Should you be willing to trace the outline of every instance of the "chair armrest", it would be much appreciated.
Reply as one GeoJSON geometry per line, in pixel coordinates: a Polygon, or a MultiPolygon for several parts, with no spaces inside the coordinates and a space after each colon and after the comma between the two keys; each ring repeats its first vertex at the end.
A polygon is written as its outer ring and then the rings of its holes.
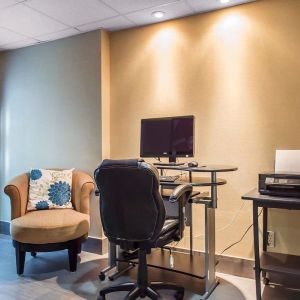
{"type": "Polygon", "coordinates": [[[176,187],[173,191],[169,198],[169,202],[173,203],[178,202],[178,211],[179,227],[178,240],[180,240],[183,236],[183,234],[185,226],[185,208],[188,201],[191,195],[193,189],[192,185],[188,184],[184,184],[176,187]]]}
{"type": "Polygon", "coordinates": [[[11,202],[11,220],[23,216],[26,212],[27,204],[28,200],[29,182],[29,175],[25,173],[14,178],[5,186],[4,191],[9,197],[11,202]]]}
{"type": "Polygon", "coordinates": [[[74,171],[73,173],[72,186],[73,191],[72,192],[72,202],[76,210],[80,212],[85,214],[89,214],[90,213],[89,206],[90,195],[94,189],[95,187],[94,181],[93,181],[92,177],[85,173],[80,171],[74,171]]]}
{"type": "Polygon", "coordinates": [[[184,197],[188,200],[193,190],[192,185],[188,184],[184,184],[177,186],[173,191],[169,198],[169,201],[172,202],[177,202],[185,193],[186,197],[184,197]]]}

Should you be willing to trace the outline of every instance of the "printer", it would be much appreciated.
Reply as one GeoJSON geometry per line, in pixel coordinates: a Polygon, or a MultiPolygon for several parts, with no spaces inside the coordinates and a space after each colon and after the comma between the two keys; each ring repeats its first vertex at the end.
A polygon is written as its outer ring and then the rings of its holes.
{"type": "Polygon", "coordinates": [[[300,198],[300,173],[290,173],[276,172],[274,173],[265,173],[259,174],[259,190],[260,194],[274,196],[291,197],[295,197],[300,198]]]}

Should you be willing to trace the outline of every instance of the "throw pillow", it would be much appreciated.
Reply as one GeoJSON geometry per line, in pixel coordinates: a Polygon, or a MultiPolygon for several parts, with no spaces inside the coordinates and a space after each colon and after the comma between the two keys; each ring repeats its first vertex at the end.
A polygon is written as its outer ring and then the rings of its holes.
{"type": "Polygon", "coordinates": [[[72,173],[74,169],[58,171],[57,170],[39,169],[32,169],[30,173],[29,199],[27,207],[27,211],[38,210],[61,208],[72,208],[71,197],[72,173]]]}

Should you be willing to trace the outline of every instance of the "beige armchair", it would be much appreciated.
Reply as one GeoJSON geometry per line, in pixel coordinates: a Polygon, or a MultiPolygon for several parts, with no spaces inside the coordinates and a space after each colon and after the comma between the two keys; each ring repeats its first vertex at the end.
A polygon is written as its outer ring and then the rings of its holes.
{"type": "Polygon", "coordinates": [[[90,224],[89,207],[89,197],[94,188],[94,183],[92,178],[88,175],[82,172],[74,170],[72,178],[72,191],[71,198],[74,209],[63,209],[41,210],[26,212],[29,189],[29,172],[16,177],[7,184],[4,191],[10,198],[11,204],[11,235],[16,253],[17,274],[23,274],[26,252],[31,252],[31,256],[35,256],[37,252],[44,252],[68,249],[70,272],[76,271],[77,263],[77,256],[81,251],[81,244],[87,239],[90,224]]]}

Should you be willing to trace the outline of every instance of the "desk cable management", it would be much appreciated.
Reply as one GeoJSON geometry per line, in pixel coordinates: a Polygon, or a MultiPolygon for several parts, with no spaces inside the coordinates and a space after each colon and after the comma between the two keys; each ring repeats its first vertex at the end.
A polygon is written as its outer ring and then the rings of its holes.
{"type": "MultiPolygon", "coordinates": [[[[220,232],[225,230],[231,226],[236,220],[240,213],[244,207],[245,206],[245,202],[243,202],[241,206],[233,217],[231,221],[226,225],[218,229],[216,229],[216,232],[220,232]]],[[[198,235],[193,237],[195,238],[199,238],[205,236],[205,234],[200,234],[198,235]]]]}
{"type": "MultiPolygon", "coordinates": [[[[239,240],[231,244],[221,251],[219,255],[220,256],[228,250],[232,248],[234,246],[238,244],[242,241],[249,231],[253,226],[253,222],[252,224],[248,226],[244,233],[239,240]]],[[[224,230],[231,226],[235,221],[238,216],[242,210],[245,204],[246,203],[243,203],[240,208],[232,219],[230,223],[221,228],[215,231],[218,232],[222,231],[224,230]]],[[[204,234],[200,234],[193,238],[198,238],[202,236],[204,236],[204,234]]],[[[263,209],[261,209],[258,215],[258,218],[262,213],[263,209]]],[[[219,262],[219,260],[217,260],[216,264],[220,263],[219,262]]]]}
{"type": "MultiPolygon", "coordinates": [[[[242,241],[246,235],[253,226],[253,222],[252,224],[248,226],[248,227],[240,239],[240,240],[237,241],[233,243],[227,247],[222,251],[221,252],[219,255],[221,255],[228,250],[242,241]]],[[[258,218],[262,213],[263,209],[261,209],[258,215],[258,218]]]]}

